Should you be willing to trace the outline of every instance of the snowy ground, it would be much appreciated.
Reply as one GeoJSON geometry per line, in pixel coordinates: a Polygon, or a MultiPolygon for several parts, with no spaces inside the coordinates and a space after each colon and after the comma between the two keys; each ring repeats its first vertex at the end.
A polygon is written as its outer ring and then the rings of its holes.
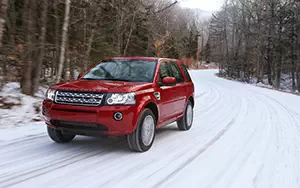
{"type": "Polygon", "coordinates": [[[4,128],[19,127],[23,126],[34,121],[41,121],[42,117],[40,112],[41,110],[41,105],[46,89],[41,87],[34,97],[27,96],[21,93],[20,88],[20,83],[12,82],[5,85],[0,92],[0,129],[4,128]]]}
{"type": "MultiPolygon", "coordinates": [[[[265,88],[277,90],[285,92],[297,94],[299,95],[300,93],[300,91],[296,90],[297,91],[293,91],[292,77],[291,75],[282,73],[281,75],[280,88],[278,88],[278,89],[273,86],[268,84],[268,76],[266,75],[263,76],[262,82],[258,82],[258,79],[254,77],[249,80],[248,83],[256,86],[265,88]]],[[[234,80],[235,79],[226,76],[224,77],[230,80],[234,80]]],[[[241,80],[237,80],[235,81],[240,81],[246,83],[245,81],[241,80]]]]}
{"type": "Polygon", "coordinates": [[[192,76],[196,86],[195,120],[192,129],[187,132],[179,132],[173,124],[158,131],[155,142],[150,151],[141,154],[128,151],[125,138],[100,138],[78,137],[71,143],[63,145],[53,143],[46,135],[44,123],[36,123],[26,126],[0,130],[0,187],[109,187],[190,187],[201,188],[206,187],[219,188],[246,188],[250,187],[267,188],[300,188],[300,97],[298,96],[257,87],[216,77],[214,75],[215,71],[207,70],[205,71],[192,71],[192,76]]]}

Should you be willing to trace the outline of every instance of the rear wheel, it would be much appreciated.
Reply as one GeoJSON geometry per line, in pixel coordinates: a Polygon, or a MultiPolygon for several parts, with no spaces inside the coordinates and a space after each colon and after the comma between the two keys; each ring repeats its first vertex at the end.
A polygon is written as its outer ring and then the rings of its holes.
{"type": "Polygon", "coordinates": [[[75,135],[65,135],[60,131],[55,129],[48,126],[47,127],[47,131],[50,138],[54,141],[58,143],[66,143],[70,142],[74,139],[75,135]]]}
{"type": "Polygon", "coordinates": [[[142,152],[148,151],[151,147],[153,143],[155,136],[156,120],[155,116],[151,110],[149,109],[145,109],[140,115],[137,125],[136,130],[131,134],[127,136],[128,144],[131,150],[135,151],[142,152]]]}
{"type": "Polygon", "coordinates": [[[177,123],[178,129],[183,130],[185,131],[190,129],[192,125],[193,121],[193,107],[191,102],[189,101],[188,101],[185,112],[183,117],[178,120],[177,123]]]}

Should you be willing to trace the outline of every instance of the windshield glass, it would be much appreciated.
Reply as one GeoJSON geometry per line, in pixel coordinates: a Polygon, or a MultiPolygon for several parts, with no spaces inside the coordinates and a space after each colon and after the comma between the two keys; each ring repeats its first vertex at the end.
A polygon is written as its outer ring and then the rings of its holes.
{"type": "Polygon", "coordinates": [[[105,61],[101,63],[89,71],[82,79],[93,80],[113,80],[117,81],[140,82],[152,82],[153,80],[156,65],[155,61],[132,60],[112,60],[108,61],[105,61]]]}

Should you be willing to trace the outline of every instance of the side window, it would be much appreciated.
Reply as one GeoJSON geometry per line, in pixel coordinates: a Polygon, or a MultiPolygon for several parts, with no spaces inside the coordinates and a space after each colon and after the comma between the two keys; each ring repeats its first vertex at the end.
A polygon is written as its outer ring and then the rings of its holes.
{"type": "Polygon", "coordinates": [[[171,64],[170,62],[170,66],[172,73],[173,77],[175,77],[177,81],[177,83],[185,82],[184,81],[184,79],[180,70],[177,63],[172,62],[171,64]]]}
{"type": "Polygon", "coordinates": [[[172,75],[168,65],[170,63],[164,63],[164,62],[160,64],[159,76],[158,81],[159,84],[163,84],[162,83],[163,78],[168,77],[172,77],[172,75]]]}
{"type": "Polygon", "coordinates": [[[192,80],[189,74],[187,67],[183,64],[181,64],[181,66],[184,71],[186,77],[188,81],[189,82],[193,81],[192,80]]]}

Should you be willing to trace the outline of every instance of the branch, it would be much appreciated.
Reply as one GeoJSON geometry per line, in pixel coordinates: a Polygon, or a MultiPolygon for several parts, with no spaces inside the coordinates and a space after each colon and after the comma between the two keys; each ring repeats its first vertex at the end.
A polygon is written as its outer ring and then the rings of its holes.
{"type": "Polygon", "coordinates": [[[156,12],[157,13],[159,13],[170,8],[179,2],[176,0],[175,2],[164,8],[156,12]]]}

